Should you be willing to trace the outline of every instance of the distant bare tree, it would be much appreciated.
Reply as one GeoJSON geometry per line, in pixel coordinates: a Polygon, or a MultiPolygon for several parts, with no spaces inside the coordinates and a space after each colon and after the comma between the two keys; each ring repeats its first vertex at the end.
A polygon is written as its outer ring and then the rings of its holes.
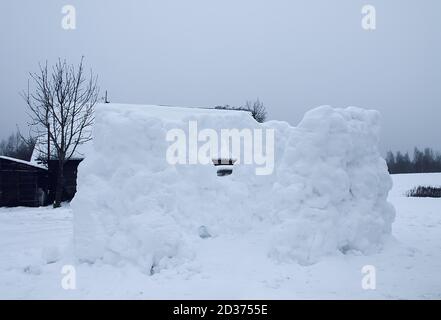
{"type": "Polygon", "coordinates": [[[249,101],[246,102],[245,106],[240,107],[236,107],[228,105],[219,106],[215,106],[215,109],[226,110],[246,111],[251,113],[252,117],[258,122],[262,123],[266,121],[267,115],[266,109],[263,103],[258,99],[257,100],[253,102],[249,101]]]}
{"type": "Polygon", "coordinates": [[[26,102],[30,119],[28,123],[38,142],[36,147],[41,156],[48,161],[52,158],[58,160],[58,169],[55,200],[53,205],[55,208],[61,205],[64,181],[64,165],[75,153],[78,146],[91,140],[91,129],[94,119],[94,106],[98,100],[99,90],[96,77],[91,70],[89,76],[85,75],[83,64],[84,56],[76,69],[75,65],[70,65],[60,59],[49,72],[47,62],[45,66],[40,65],[39,72],[29,74],[35,85],[34,93],[30,93],[29,84],[27,90],[21,94],[26,102]]]}
{"type": "Polygon", "coordinates": [[[256,121],[261,123],[265,122],[267,115],[266,109],[263,103],[258,99],[255,102],[247,101],[246,104],[243,109],[247,111],[251,112],[251,114],[256,121]]]}

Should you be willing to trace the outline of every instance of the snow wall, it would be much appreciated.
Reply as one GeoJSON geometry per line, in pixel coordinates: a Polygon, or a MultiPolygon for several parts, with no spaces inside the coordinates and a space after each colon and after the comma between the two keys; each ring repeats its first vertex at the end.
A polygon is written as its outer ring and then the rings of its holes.
{"type": "Polygon", "coordinates": [[[386,200],[392,185],[386,165],[377,148],[379,136],[379,112],[352,107],[341,109],[324,106],[308,111],[296,128],[285,122],[272,121],[260,125],[246,112],[150,106],[118,105],[107,104],[97,106],[93,140],[78,171],[78,191],[71,205],[74,213],[74,241],[77,258],[81,261],[95,262],[99,260],[114,265],[134,263],[147,272],[176,264],[197,254],[191,249],[196,241],[211,241],[205,237],[238,236],[243,237],[260,231],[266,245],[261,247],[272,260],[310,264],[318,261],[325,255],[355,251],[365,253],[377,251],[390,233],[395,214],[394,209],[386,200]],[[198,130],[210,128],[218,131],[225,128],[274,129],[274,171],[268,175],[256,175],[255,164],[235,164],[231,176],[217,177],[214,164],[169,164],[165,155],[172,142],[166,140],[167,132],[178,127],[188,133],[190,121],[197,121],[198,130]]]}

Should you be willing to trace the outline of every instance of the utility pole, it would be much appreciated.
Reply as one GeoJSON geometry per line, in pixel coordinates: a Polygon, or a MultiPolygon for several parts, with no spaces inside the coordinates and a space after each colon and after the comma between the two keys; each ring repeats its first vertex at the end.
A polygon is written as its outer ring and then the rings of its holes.
{"type": "Polygon", "coordinates": [[[47,166],[49,170],[50,151],[50,131],[49,114],[49,108],[47,105],[45,112],[45,118],[47,126],[47,166]]]}

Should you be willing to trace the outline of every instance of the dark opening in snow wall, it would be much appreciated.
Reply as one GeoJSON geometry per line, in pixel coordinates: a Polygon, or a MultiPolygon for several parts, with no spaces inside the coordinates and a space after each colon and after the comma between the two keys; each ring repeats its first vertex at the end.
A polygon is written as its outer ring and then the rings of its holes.
{"type": "Polygon", "coordinates": [[[223,176],[227,176],[232,174],[233,172],[233,165],[235,164],[236,160],[237,159],[227,158],[214,158],[216,159],[212,159],[213,163],[217,170],[217,175],[222,177],[223,176]]]}

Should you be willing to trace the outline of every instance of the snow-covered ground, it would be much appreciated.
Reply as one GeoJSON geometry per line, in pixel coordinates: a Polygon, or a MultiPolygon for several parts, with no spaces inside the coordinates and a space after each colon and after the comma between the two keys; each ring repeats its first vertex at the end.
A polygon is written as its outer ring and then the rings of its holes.
{"type": "Polygon", "coordinates": [[[69,207],[54,210],[50,208],[16,208],[12,209],[0,208],[0,299],[77,299],[81,298],[186,299],[264,299],[344,299],[348,298],[363,299],[441,299],[441,199],[405,198],[404,192],[418,185],[441,185],[441,174],[393,175],[394,186],[389,195],[389,201],[396,207],[396,219],[393,225],[394,240],[389,241],[381,252],[366,256],[354,252],[326,257],[319,262],[309,266],[302,266],[292,262],[279,264],[267,256],[267,251],[261,249],[267,242],[265,230],[256,230],[243,237],[233,235],[202,239],[194,245],[195,256],[176,267],[163,270],[153,275],[143,274],[135,265],[111,266],[107,264],[77,264],[73,258],[72,249],[72,214],[69,207]],[[361,270],[364,265],[373,265],[376,269],[376,290],[364,290],[361,285],[363,275],[361,270]],[[76,272],[76,290],[64,290],[61,285],[63,276],[61,272],[64,265],[74,265],[76,272]]]}

